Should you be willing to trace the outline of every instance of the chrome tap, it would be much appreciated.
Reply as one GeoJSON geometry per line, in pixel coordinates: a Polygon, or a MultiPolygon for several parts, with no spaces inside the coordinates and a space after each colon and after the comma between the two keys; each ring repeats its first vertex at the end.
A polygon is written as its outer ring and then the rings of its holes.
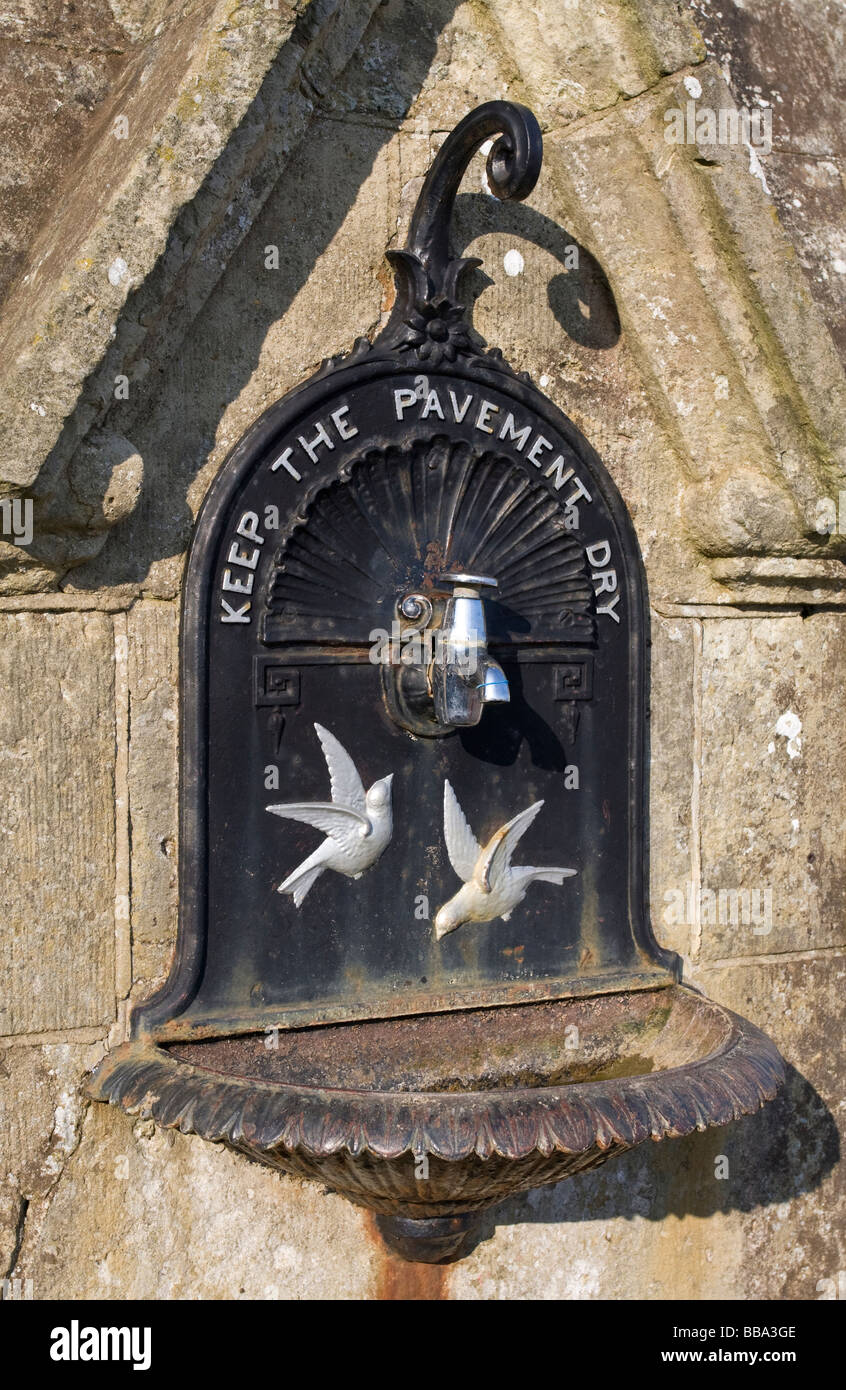
{"type": "Polygon", "coordinates": [[[480,589],[495,588],[498,581],[492,578],[463,573],[450,573],[440,576],[439,582],[454,585],[453,592],[447,602],[440,631],[437,651],[432,665],[431,680],[435,716],[438,723],[447,727],[478,724],[486,704],[509,702],[510,698],[508,682],[499,664],[488,654],[484,604],[480,589]]]}

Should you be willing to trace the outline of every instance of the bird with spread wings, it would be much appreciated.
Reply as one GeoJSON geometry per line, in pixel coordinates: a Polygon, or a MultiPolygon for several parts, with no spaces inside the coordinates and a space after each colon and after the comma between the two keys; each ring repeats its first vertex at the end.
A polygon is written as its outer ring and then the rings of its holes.
{"type": "Polygon", "coordinates": [[[507,920],[514,908],[523,900],[530,885],[537,881],[558,884],[578,872],[572,868],[513,866],[511,860],[518,843],[545,804],[540,800],[519,813],[495,832],[483,848],[471,829],[450,783],[446,779],[444,790],[444,831],[448,855],[453,869],[464,882],[459,891],[439,909],[434,920],[435,937],[439,940],[467,921],[486,922],[498,917],[507,920]]]}
{"type": "Polygon", "coordinates": [[[357,879],[378,860],[391,840],[393,826],[391,785],[394,774],[379,779],[366,791],[352,759],[337,738],[322,725],[315,723],[314,727],[320,741],[330,776],[331,802],[299,802],[269,805],[265,810],[277,816],[302,822],[321,830],[326,837],[316,849],[283,880],[277,891],[291,895],[298,909],[320,875],[327,869],[357,879]]]}

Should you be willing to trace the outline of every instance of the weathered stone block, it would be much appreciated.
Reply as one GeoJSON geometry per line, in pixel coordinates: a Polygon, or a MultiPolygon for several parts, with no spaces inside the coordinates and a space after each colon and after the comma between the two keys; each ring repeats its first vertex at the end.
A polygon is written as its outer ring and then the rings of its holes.
{"type": "Polygon", "coordinates": [[[705,621],[702,675],[702,887],[706,894],[701,903],[702,951],[704,959],[826,947],[842,943],[846,926],[843,808],[846,798],[846,617],[834,614],[817,614],[805,619],[800,616],[705,621]]]}
{"type": "Polygon", "coordinates": [[[811,1300],[834,1297],[845,1266],[844,1219],[846,1184],[840,1158],[843,1128],[841,1035],[846,963],[842,955],[701,970],[695,980],[711,997],[750,1018],[773,1038],[789,1065],[785,1091],[757,1117],[727,1128],[720,1149],[729,1159],[729,1176],[718,1185],[725,1191],[725,1204],[737,1201],[743,1210],[737,1297],[752,1299],[769,1298],[811,1300]]]}
{"type": "Polygon", "coordinates": [[[132,896],[131,913],[134,994],[143,998],[166,974],[176,936],[177,906],[178,743],[177,672],[178,611],[175,604],[144,602],[135,606],[129,615],[127,628],[128,658],[129,746],[128,766],[132,896]]]}
{"type": "Polygon", "coordinates": [[[686,956],[690,955],[692,927],[685,914],[679,915],[670,910],[678,890],[691,882],[694,871],[694,832],[692,810],[695,776],[695,716],[694,671],[695,647],[699,640],[699,623],[690,619],[665,619],[653,613],[652,624],[651,698],[650,839],[650,896],[653,930],[660,943],[686,956]]]}
{"type": "Polygon", "coordinates": [[[106,614],[21,613],[0,615],[0,758],[4,787],[0,849],[0,899],[3,927],[0,937],[0,967],[5,984],[0,1007],[0,1035],[108,1023],[114,1015],[114,645],[112,621],[106,614]]]}
{"type": "Polygon", "coordinates": [[[81,1078],[102,1056],[102,1046],[59,1044],[0,1047],[0,1271],[13,1273],[14,1256],[32,1222],[39,1220],[41,1204],[49,1195],[78,1141],[82,1114],[86,1104],[80,1089],[81,1078]]]}
{"type": "Polygon", "coordinates": [[[363,1215],[342,1198],[254,1164],[216,1145],[140,1122],[132,1127],[123,1113],[95,1104],[86,1117],[81,1143],[54,1197],[39,1236],[24,1251],[21,1275],[32,1278],[36,1298],[360,1299],[372,1296],[378,1252],[368,1235],[363,1215]]]}

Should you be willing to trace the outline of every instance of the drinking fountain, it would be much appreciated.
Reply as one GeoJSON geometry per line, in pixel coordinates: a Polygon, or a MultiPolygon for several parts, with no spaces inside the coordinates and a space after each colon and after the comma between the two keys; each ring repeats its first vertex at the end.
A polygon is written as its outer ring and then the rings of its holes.
{"type": "Polygon", "coordinates": [[[647,908],[648,636],[646,581],[633,525],[609,472],[570,419],[469,327],[456,289],[462,269],[479,262],[450,255],[448,222],[468,162],[487,140],[489,186],[499,199],[525,199],[540,175],[542,140],[534,115],[516,103],[490,102],[471,112],[444,142],[423,185],[405,249],[388,252],[398,282],[391,316],[373,342],[362,338],[271,407],[236,445],[211,486],[196,525],[184,583],[181,634],[180,920],[175,959],[166,985],[132,1012],[130,1039],[106,1055],[89,1082],[91,1096],[281,1170],[318,1181],[374,1212],[387,1245],[410,1261],[458,1259],[479,1212],[510,1195],[586,1171],[641,1143],[677,1137],[753,1113],[779,1090],[785,1064],[758,1028],[682,982],[679,958],[656,943],[647,908]]]}

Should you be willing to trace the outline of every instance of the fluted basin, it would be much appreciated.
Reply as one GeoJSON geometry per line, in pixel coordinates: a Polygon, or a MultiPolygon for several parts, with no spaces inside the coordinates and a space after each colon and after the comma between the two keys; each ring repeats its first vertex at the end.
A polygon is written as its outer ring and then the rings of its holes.
{"type": "Polygon", "coordinates": [[[760,1030],[727,1009],[681,986],[587,998],[238,1036],[166,1045],[138,1038],[106,1057],[91,1080],[92,1095],[171,1127],[220,1142],[263,1163],[319,1181],[376,1212],[387,1241],[408,1258],[432,1260],[456,1256],[474,1213],[510,1195],[587,1170],[643,1142],[680,1136],[751,1113],[776,1094],[785,1072],[778,1050],[760,1030]]]}

